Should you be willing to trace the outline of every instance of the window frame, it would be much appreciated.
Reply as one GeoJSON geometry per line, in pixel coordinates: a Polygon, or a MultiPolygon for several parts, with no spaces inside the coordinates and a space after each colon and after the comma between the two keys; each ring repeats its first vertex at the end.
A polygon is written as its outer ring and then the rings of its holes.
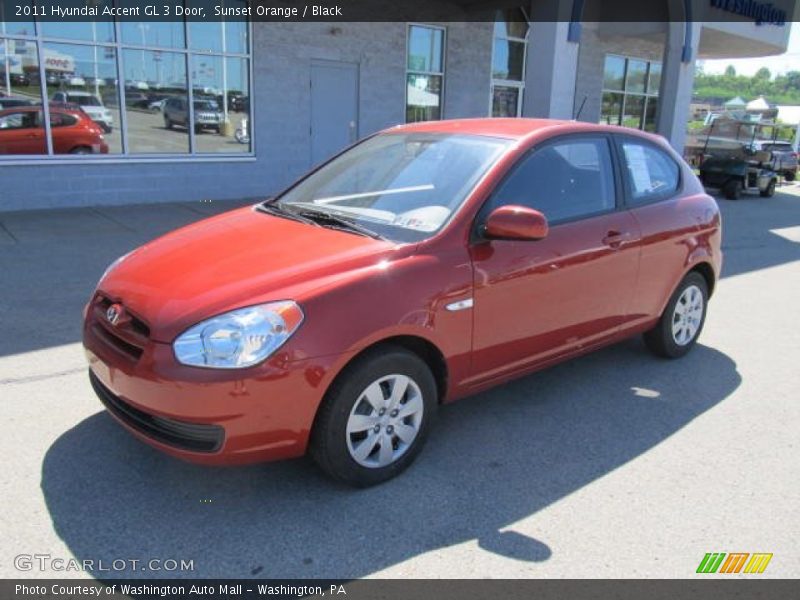
{"type": "Polygon", "coordinates": [[[407,22],[405,34],[405,49],[404,58],[405,68],[403,118],[403,123],[407,124],[410,123],[407,119],[408,103],[408,78],[409,74],[436,76],[441,77],[440,103],[440,112],[439,121],[446,119],[445,112],[446,74],[447,50],[447,28],[443,26],[417,22],[407,22]],[[442,31],[441,72],[427,71],[422,70],[410,69],[408,64],[410,45],[410,33],[412,27],[420,27],[442,31]]]}
{"type": "Polygon", "coordinates": [[[670,200],[683,194],[685,182],[682,165],[666,150],[653,141],[638,136],[619,133],[613,135],[618,161],[618,167],[623,183],[622,189],[625,208],[630,210],[670,200]],[[629,175],[623,145],[627,142],[631,142],[656,150],[668,158],[677,167],[677,182],[675,188],[670,191],[661,192],[656,194],[649,194],[642,199],[637,200],[634,196],[633,189],[633,184],[629,175]]]}
{"type": "MultiPolygon", "coordinates": [[[[182,22],[184,33],[184,47],[168,48],[161,46],[126,43],[122,42],[121,21],[117,18],[113,18],[114,42],[74,39],[45,35],[39,19],[32,17],[34,24],[34,34],[0,33],[0,47],[5,49],[10,42],[19,41],[34,44],[37,53],[38,75],[41,82],[46,82],[46,69],[44,59],[44,48],[51,44],[64,44],[97,48],[102,51],[110,47],[114,52],[115,73],[118,83],[116,89],[119,101],[119,123],[115,130],[121,137],[121,151],[117,153],[84,155],[55,154],[52,142],[52,129],[50,123],[49,101],[45,96],[46,85],[41,86],[41,98],[47,154],[16,154],[0,155],[0,166],[17,166],[46,163],[51,164],[125,164],[165,162],[251,162],[256,160],[257,147],[254,133],[256,129],[253,51],[253,20],[248,19],[246,23],[248,40],[246,53],[205,51],[192,49],[189,22],[185,17],[182,22]],[[186,69],[187,100],[189,101],[190,119],[193,119],[193,93],[194,81],[191,73],[193,56],[219,57],[223,61],[230,59],[247,60],[247,71],[250,105],[247,115],[250,134],[250,146],[247,152],[201,152],[197,150],[194,129],[190,127],[187,132],[189,139],[187,151],[178,153],[132,153],[128,146],[127,110],[124,68],[124,51],[141,51],[180,54],[186,69]]],[[[225,20],[219,20],[219,24],[224,28],[225,20]]],[[[116,0],[112,3],[117,6],[122,0],[116,0]]]]}
{"type": "MultiPolygon", "coordinates": [[[[491,118],[501,118],[499,117],[493,117],[494,93],[495,87],[510,87],[515,88],[518,92],[517,111],[516,118],[522,117],[526,78],[525,77],[527,68],[529,41],[531,25],[524,11],[520,10],[522,16],[526,18],[527,28],[525,37],[521,38],[514,36],[499,36],[495,35],[495,26],[498,21],[492,21],[491,52],[489,70],[490,79],[488,115],[491,118]],[[495,44],[497,40],[504,40],[508,42],[517,42],[523,44],[523,54],[522,79],[518,81],[516,80],[500,79],[494,77],[495,44]]],[[[509,21],[502,21],[506,23],[509,21]]]]}
{"type": "MultiPolygon", "coordinates": [[[[663,62],[640,57],[609,52],[603,55],[603,82],[600,95],[601,101],[601,119],[602,117],[602,99],[607,94],[617,94],[622,96],[622,101],[620,105],[620,112],[618,122],[609,124],[626,127],[623,124],[628,96],[634,96],[643,98],[642,111],[641,116],[637,130],[645,131],[648,107],[652,98],[657,102],[656,107],[655,122],[657,126],[658,112],[658,103],[660,99],[660,84],[663,79],[663,62]],[[605,65],[608,57],[621,58],[624,62],[622,84],[622,89],[617,90],[605,87],[605,65]],[[644,77],[644,92],[638,92],[628,91],[629,63],[632,61],[644,62],[646,66],[644,77]],[[650,89],[652,65],[658,64],[661,69],[658,89],[654,92],[650,89]]],[[[602,125],[606,123],[601,121],[602,125]]]]}
{"type": "Polygon", "coordinates": [[[514,175],[527,159],[537,152],[550,146],[574,140],[578,141],[582,139],[604,140],[608,147],[611,172],[614,189],[614,206],[608,209],[574,217],[552,220],[545,214],[550,228],[573,223],[605,215],[627,210],[624,194],[620,160],[618,154],[618,149],[614,139],[614,135],[605,131],[590,131],[555,135],[525,150],[500,178],[486,198],[476,213],[471,229],[470,239],[472,243],[487,241],[481,232],[490,211],[491,203],[499,189],[514,175]]]}

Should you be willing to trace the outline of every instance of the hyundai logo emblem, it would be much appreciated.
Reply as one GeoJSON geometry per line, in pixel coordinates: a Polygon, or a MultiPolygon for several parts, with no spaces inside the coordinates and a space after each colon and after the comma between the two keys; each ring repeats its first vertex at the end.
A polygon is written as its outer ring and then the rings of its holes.
{"type": "Polygon", "coordinates": [[[117,325],[121,319],[123,308],[118,304],[113,304],[106,310],[106,317],[108,321],[112,325],[117,325]]]}

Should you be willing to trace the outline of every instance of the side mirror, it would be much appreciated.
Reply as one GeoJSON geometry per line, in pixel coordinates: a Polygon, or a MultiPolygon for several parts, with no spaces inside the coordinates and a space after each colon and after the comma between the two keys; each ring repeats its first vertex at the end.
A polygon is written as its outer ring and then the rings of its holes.
{"type": "Polygon", "coordinates": [[[534,209],[517,205],[506,205],[495,209],[490,213],[484,225],[483,234],[486,239],[532,241],[541,240],[547,236],[549,229],[546,217],[540,212],[534,209]]]}

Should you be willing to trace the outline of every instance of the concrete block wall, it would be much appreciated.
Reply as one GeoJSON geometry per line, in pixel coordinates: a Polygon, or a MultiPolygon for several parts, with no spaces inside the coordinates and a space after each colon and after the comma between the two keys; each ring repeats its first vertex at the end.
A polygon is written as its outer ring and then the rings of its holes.
{"type": "MultiPolygon", "coordinates": [[[[380,129],[404,122],[405,108],[406,23],[256,23],[253,27],[253,129],[256,151],[255,159],[134,162],[122,160],[104,164],[48,164],[46,159],[23,165],[0,166],[0,211],[30,209],[269,196],[284,187],[310,168],[310,65],[312,60],[335,60],[359,63],[359,135],[363,137],[380,129]]],[[[444,23],[447,33],[444,118],[480,117],[488,115],[492,37],[492,23],[444,23]]]]}

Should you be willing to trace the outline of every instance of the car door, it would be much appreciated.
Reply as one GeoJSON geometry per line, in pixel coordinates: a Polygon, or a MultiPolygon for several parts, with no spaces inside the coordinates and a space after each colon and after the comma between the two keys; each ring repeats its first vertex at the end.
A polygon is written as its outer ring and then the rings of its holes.
{"type": "Polygon", "coordinates": [[[524,205],[540,210],[550,221],[549,235],[540,241],[485,240],[477,239],[471,247],[474,275],[473,380],[487,379],[524,369],[599,342],[617,332],[626,319],[639,265],[639,232],[635,221],[622,204],[612,142],[608,135],[582,134],[561,137],[537,147],[521,159],[494,191],[475,220],[478,228],[491,210],[504,205],[524,205]]]}
{"type": "Polygon", "coordinates": [[[646,322],[658,317],[687,263],[690,252],[697,247],[700,224],[708,219],[704,205],[700,204],[694,209],[690,200],[682,199],[680,168],[677,162],[668,152],[651,142],[638,137],[618,135],[616,139],[625,189],[625,201],[641,232],[641,271],[631,308],[632,325],[646,322]]]}
{"type": "Polygon", "coordinates": [[[52,111],[50,115],[51,123],[51,131],[53,143],[53,149],[55,154],[65,154],[69,153],[76,147],[89,145],[84,136],[86,133],[85,129],[76,127],[79,121],[76,116],[60,112],[52,111]]]}
{"type": "Polygon", "coordinates": [[[0,118],[0,154],[47,154],[45,135],[45,131],[42,125],[41,112],[26,110],[7,113],[0,118]]]}

